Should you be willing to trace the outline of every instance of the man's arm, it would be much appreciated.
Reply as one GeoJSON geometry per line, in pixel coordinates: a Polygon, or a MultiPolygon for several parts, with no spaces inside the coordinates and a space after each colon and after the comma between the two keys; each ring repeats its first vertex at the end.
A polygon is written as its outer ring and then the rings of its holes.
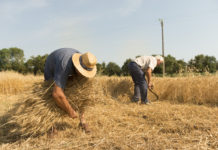
{"type": "Polygon", "coordinates": [[[72,118],[77,118],[77,115],[75,111],[71,106],[66,98],[66,97],[63,91],[60,87],[55,84],[54,83],[54,87],[53,90],[52,95],[57,105],[63,110],[68,113],[68,115],[72,118]]]}
{"type": "Polygon", "coordinates": [[[147,82],[149,90],[150,89],[154,86],[153,85],[151,81],[152,71],[153,70],[149,67],[146,72],[147,79],[148,81],[147,82]]]}

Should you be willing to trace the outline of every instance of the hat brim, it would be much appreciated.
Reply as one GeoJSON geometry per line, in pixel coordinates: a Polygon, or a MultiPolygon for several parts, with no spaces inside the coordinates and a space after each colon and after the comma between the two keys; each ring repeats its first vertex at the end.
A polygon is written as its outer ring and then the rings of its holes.
{"type": "Polygon", "coordinates": [[[90,71],[87,70],[82,67],[79,60],[81,55],[83,55],[79,53],[75,53],[74,55],[73,53],[72,60],[72,61],[75,67],[79,73],[85,77],[90,78],[94,77],[96,75],[97,69],[95,65],[94,68],[90,71]]]}

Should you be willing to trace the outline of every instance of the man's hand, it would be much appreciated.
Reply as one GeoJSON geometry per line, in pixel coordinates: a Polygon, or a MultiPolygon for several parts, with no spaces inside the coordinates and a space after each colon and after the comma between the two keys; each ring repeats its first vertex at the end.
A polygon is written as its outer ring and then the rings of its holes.
{"type": "Polygon", "coordinates": [[[78,114],[73,110],[73,111],[74,112],[69,115],[72,119],[77,118],[78,118],[78,114]]]}
{"type": "Polygon", "coordinates": [[[62,89],[55,84],[53,90],[52,95],[57,105],[63,110],[68,113],[69,116],[74,119],[75,118],[79,117],[78,116],[74,109],[71,106],[66,98],[66,97],[62,89]]]}
{"type": "Polygon", "coordinates": [[[151,81],[152,71],[152,69],[150,68],[148,68],[146,73],[148,86],[149,89],[153,89],[153,85],[151,81]]]}
{"type": "Polygon", "coordinates": [[[148,88],[152,90],[154,87],[153,83],[150,82],[148,85],[148,88]]]}

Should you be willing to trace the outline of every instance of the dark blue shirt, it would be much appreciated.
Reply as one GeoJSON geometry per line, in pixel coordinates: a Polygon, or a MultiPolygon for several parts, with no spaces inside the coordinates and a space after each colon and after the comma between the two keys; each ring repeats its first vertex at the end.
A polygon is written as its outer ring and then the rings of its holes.
{"type": "Polygon", "coordinates": [[[77,53],[81,53],[79,51],[71,48],[63,48],[56,50],[50,54],[47,58],[45,63],[44,76],[45,80],[54,80],[57,85],[63,89],[65,87],[68,76],[73,75],[75,72],[75,68],[72,62],[72,58],[73,54],[77,53]]]}

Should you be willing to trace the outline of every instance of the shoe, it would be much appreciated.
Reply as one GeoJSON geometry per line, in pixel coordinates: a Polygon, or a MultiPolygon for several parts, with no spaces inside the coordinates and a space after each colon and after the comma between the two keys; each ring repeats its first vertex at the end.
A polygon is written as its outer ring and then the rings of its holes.
{"type": "Polygon", "coordinates": [[[141,101],[141,104],[149,105],[152,104],[148,101],[141,101]]]}
{"type": "Polygon", "coordinates": [[[138,101],[140,100],[136,100],[132,99],[131,102],[136,103],[140,102],[138,101]]]}

